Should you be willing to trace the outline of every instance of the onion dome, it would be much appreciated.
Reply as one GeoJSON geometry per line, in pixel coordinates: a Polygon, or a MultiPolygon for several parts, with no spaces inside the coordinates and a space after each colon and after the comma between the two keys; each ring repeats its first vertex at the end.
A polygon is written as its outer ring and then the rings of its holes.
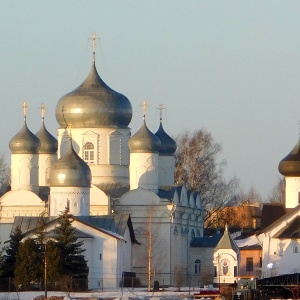
{"type": "Polygon", "coordinates": [[[40,147],[40,142],[38,138],[28,129],[27,125],[26,120],[24,120],[24,124],[21,130],[11,139],[9,143],[9,147],[13,155],[14,154],[37,154],[40,147]]]}
{"type": "Polygon", "coordinates": [[[289,154],[284,158],[280,161],[279,166],[278,168],[280,173],[285,176],[294,177],[300,177],[300,138],[299,140],[295,146],[289,154]]]}
{"type": "Polygon", "coordinates": [[[80,158],[74,150],[72,145],[72,141],[70,141],[69,147],[64,155],[56,162],[51,170],[50,179],[50,187],[60,187],[64,186],[81,187],[90,187],[91,183],[91,172],[89,167],[85,161],[80,158]]]}
{"type": "Polygon", "coordinates": [[[49,133],[49,132],[46,128],[44,122],[43,122],[41,127],[39,131],[35,135],[39,138],[41,145],[38,152],[40,154],[56,154],[56,153],[58,149],[58,143],[56,138],[49,133]]]}
{"type": "Polygon", "coordinates": [[[56,119],[61,127],[65,127],[71,123],[73,128],[108,127],[127,127],[131,121],[132,115],[132,109],[131,104],[127,97],[115,91],[105,84],[98,73],[94,62],[89,74],[85,80],[78,88],[62,97],[57,104],[56,109],[56,119]]]}
{"type": "Polygon", "coordinates": [[[162,122],[160,122],[160,124],[159,128],[155,134],[160,140],[161,142],[161,144],[158,150],[160,155],[162,155],[169,156],[174,155],[175,152],[177,147],[176,143],[165,131],[163,127],[162,122]]]}
{"type": "Polygon", "coordinates": [[[145,119],[143,123],[143,124],[137,133],[136,133],[129,139],[128,144],[131,153],[151,153],[158,152],[161,143],[158,137],[151,132],[146,125],[145,119]]]}

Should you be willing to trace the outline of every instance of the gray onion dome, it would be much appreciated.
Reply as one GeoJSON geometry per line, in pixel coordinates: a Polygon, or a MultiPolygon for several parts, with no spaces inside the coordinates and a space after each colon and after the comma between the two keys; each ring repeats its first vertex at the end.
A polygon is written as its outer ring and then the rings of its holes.
{"type": "Polygon", "coordinates": [[[279,166],[278,168],[280,173],[285,176],[292,177],[300,177],[300,139],[295,146],[289,154],[284,158],[280,161],[279,166]]]}
{"type": "Polygon", "coordinates": [[[132,107],[130,102],[126,96],[115,91],[105,84],[99,75],[96,69],[95,63],[93,63],[90,73],[86,79],[78,88],[62,97],[57,104],[56,109],[56,118],[60,126],[64,128],[68,124],[72,124],[72,127],[77,128],[104,127],[127,127],[131,121],[132,115],[132,107]]]}
{"type": "Polygon", "coordinates": [[[89,167],[85,161],[78,156],[74,150],[72,144],[71,140],[69,146],[66,152],[55,164],[51,170],[50,179],[50,187],[72,186],[73,187],[90,187],[91,183],[91,172],[89,167]]]}
{"type": "Polygon", "coordinates": [[[40,143],[39,139],[28,129],[25,119],[22,129],[11,139],[9,143],[9,147],[13,155],[14,154],[37,154],[40,147],[40,143]]]}
{"type": "Polygon", "coordinates": [[[161,144],[158,151],[159,151],[159,154],[162,155],[169,156],[174,155],[175,152],[177,147],[175,140],[174,140],[167,134],[163,128],[162,122],[160,122],[160,124],[159,128],[155,134],[160,140],[161,142],[161,144]]]}
{"type": "Polygon", "coordinates": [[[38,152],[40,154],[53,154],[57,153],[58,147],[58,142],[56,138],[49,133],[49,132],[46,128],[44,122],[43,122],[41,127],[39,131],[35,135],[39,138],[41,145],[38,152]]]}
{"type": "Polygon", "coordinates": [[[146,122],[144,121],[141,127],[137,133],[136,133],[129,139],[128,144],[131,153],[153,153],[158,152],[161,143],[158,137],[151,132],[146,125],[146,122]]]}

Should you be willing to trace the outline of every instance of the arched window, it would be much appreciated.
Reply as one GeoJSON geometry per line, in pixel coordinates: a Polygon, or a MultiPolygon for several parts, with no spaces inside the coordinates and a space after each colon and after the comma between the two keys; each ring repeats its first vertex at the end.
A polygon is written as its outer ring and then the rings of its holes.
{"type": "Polygon", "coordinates": [[[201,270],[201,261],[202,260],[198,259],[196,260],[195,261],[195,275],[199,275],[201,270]]]}
{"type": "Polygon", "coordinates": [[[87,142],[86,144],[85,142],[84,149],[84,155],[83,155],[85,162],[89,164],[93,164],[94,162],[94,146],[91,142],[87,142]]]}

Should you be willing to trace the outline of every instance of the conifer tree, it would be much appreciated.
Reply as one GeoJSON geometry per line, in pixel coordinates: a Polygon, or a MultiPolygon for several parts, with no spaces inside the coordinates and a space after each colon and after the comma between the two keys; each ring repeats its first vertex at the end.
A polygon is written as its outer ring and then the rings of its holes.
{"type": "Polygon", "coordinates": [[[39,282],[43,272],[42,267],[40,260],[38,251],[38,247],[34,239],[28,238],[24,242],[20,243],[17,253],[16,259],[15,276],[15,282],[19,285],[21,285],[23,289],[27,290],[30,286],[30,282],[39,282]]]}
{"type": "Polygon", "coordinates": [[[53,230],[56,236],[56,245],[59,251],[60,257],[60,274],[70,276],[77,278],[87,278],[88,274],[88,270],[87,263],[85,259],[83,254],[85,250],[81,248],[83,242],[77,241],[77,237],[75,235],[75,229],[72,225],[71,215],[68,213],[68,209],[64,209],[66,210],[60,215],[59,220],[59,225],[53,230]]]}
{"type": "Polygon", "coordinates": [[[60,274],[59,275],[60,270],[59,266],[60,262],[60,257],[58,249],[56,243],[54,239],[50,239],[46,234],[46,228],[47,218],[45,217],[45,213],[42,213],[38,221],[37,226],[37,237],[35,240],[37,245],[38,253],[38,260],[42,270],[43,270],[42,275],[43,280],[45,280],[45,267],[47,274],[47,284],[51,286],[58,281],[60,274]]]}
{"type": "Polygon", "coordinates": [[[60,278],[60,272],[59,274],[60,268],[60,256],[59,251],[57,247],[56,242],[52,240],[48,240],[46,243],[46,251],[47,271],[47,282],[48,286],[51,286],[55,284],[60,278]]]}
{"type": "Polygon", "coordinates": [[[3,262],[1,267],[1,271],[0,273],[2,278],[10,277],[14,277],[14,275],[16,260],[17,252],[21,241],[23,237],[22,231],[21,231],[20,227],[17,227],[16,229],[10,236],[9,246],[5,248],[5,253],[3,258],[3,262]]]}

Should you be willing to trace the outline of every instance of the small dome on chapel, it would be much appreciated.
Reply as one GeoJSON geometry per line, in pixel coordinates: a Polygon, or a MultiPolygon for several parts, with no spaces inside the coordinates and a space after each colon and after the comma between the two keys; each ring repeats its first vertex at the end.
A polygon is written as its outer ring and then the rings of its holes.
{"type": "Polygon", "coordinates": [[[40,147],[38,153],[41,154],[54,154],[57,152],[58,148],[58,142],[56,138],[50,134],[48,130],[46,128],[44,122],[43,122],[41,127],[39,131],[35,135],[39,138],[41,146],[40,147]]]}
{"type": "Polygon", "coordinates": [[[153,153],[158,152],[159,148],[161,144],[160,139],[149,130],[146,124],[145,119],[140,129],[129,139],[128,145],[131,153],[153,153]]]}
{"type": "Polygon", "coordinates": [[[280,173],[285,176],[292,177],[300,177],[300,138],[297,143],[289,154],[284,158],[280,161],[279,166],[278,168],[280,173]]]}
{"type": "Polygon", "coordinates": [[[28,129],[27,124],[25,119],[24,122],[22,129],[11,139],[9,143],[9,147],[13,155],[14,154],[37,154],[40,147],[40,142],[38,138],[28,129]]]}
{"type": "Polygon", "coordinates": [[[170,155],[174,155],[175,152],[177,147],[175,140],[172,139],[165,131],[163,127],[162,122],[160,122],[160,124],[159,128],[155,134],[160,140],[161,141],[161,145],[159,146],[159,150],[158,150],[160,155],[164,155],[166,156],[170,155]]]}
{"type": "Polygon", "coordinates": [[[74,150],[72,145],[72,141],[70,140],[69,146],[65,154],[56,162],[51,171],[50,176],[50,187],[72,186],[73,187],[91,187],[91,173],[90,169],[88,165],[84,160],[80,158],[74,150]]]}

